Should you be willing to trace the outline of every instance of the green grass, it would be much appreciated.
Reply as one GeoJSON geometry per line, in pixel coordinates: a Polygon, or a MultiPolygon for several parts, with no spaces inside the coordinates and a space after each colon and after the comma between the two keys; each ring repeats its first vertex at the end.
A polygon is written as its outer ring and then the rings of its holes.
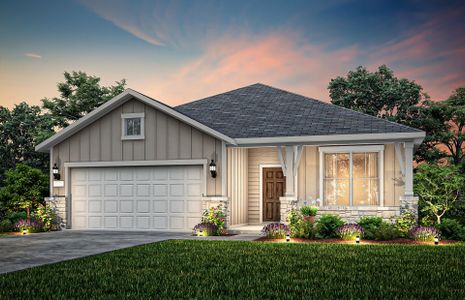
{"type": "Polygon", "coordinates": [[[167,241],[112,252],[100,255],[30,269],[0,276],[0,299],[48,298],[194,298],[311,298],[465,298],[465,246],[374,245],[265,243],[222,241],[167,241]]]}

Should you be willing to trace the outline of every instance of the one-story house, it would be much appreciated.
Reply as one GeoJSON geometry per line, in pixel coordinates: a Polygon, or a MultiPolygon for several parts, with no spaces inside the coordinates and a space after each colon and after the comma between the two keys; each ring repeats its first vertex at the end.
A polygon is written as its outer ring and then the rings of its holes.
{"type": "Polygon", "coordinates": [[[47,200],[56,207],[66,228],[78,229],[187,231],[199,222],[204,208],[221,203],[227,216],[227,225],[231,227],[242,225],[284,221],[290,208],[306,203],[319,206],[320,212],[338,214],[348,221],[355,221],[362,215],[376,215],[388,219],[399,215],[403,208],[415,208],[418,202],[413,192],[413,149],[422,142],[425,133],[419,130],[262,84],[255,84],[217,95],[173,107],[132,90],[128,89],[37,146],[35,150],[50,153],[51,197],[47,200]]]}

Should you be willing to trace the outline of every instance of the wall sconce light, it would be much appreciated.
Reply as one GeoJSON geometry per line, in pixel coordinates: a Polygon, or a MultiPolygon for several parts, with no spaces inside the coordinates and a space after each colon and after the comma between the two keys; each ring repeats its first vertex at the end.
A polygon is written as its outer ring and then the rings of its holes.
{"type": "Polygon", "coordinates": [[[434,240],[434,244],[437,245],[439,244],[439,237],[437,236],[435,236],[434,240]]]}
{"type": "Polygon", "coordinates": [[[212,158],[210,165],[209,164],[209,169],[211,173],[212,178],[216,178],[217,174],[216,164],[212,158]]]}
{"type": "Polygon", "coordinates": [[[60,180],[60,177],[59,170],[56,163],[55,163],[52,169],[52,173],[54,178],[54,180],[60,180]]]}
{"type": "Polygon", "coordinates": [[[289,242],[290,240],[290,234],[287,234],[286,237],[286,242],[289,242]]]}
{"type": "Polygon", "coordinates": [[[355,238],[356,244],[358,244],[360,243],[360,236],[356,236],[356,240],[355,238]]]}

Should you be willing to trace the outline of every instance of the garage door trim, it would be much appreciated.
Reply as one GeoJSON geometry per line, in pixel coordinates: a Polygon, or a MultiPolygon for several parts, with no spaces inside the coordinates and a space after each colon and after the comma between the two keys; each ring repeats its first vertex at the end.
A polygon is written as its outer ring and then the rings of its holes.
{"type": "Polygon", "coordinates": [[[207,186],[207,169],[208,159],[187,159],[185,160],[161,160],[139,161],[120,161],[76,162],[64,162],[65,187],[66,205],[67,216],[66,214],[67,223],[72,226],[71,195],[71,168],[93,168],[116,167],[134,167],[141,166],[145,167],[168,166],[196,166],[194,165],[202,166],[203,180],[202,194],[206,196],[207,186]]]}

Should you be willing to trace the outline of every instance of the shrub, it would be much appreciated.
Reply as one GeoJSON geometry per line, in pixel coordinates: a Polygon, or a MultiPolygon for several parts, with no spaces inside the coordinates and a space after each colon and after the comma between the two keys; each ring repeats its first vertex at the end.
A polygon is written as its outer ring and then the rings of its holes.
{"type": "Polygon", "coordinates": [[[399,218],[396,219],[395,223],[395,227],[399,232],[402,237],[408,237],[412,228],[414,228],[417,224],[415,214],[412,210],[404,210],[399,218]]]}
{"type": "Polygon", "coordinates": [[[215,224],[211,223],[200,223],[193,227],[193,234],[197,236],[212,236],[219,235],[219,231],[217,226],[215,224]]]}
{"type": "Polygon", "coordinates": [[[318,211],[318,208],[313,206],[303,205],[300,209],[301,214],[304,216],[316,216],[318,211]]]}
{"type": "Polygon", "coordinates": [[[8,219],[4,219],[0,221],[0,232],[10,232],[14,230],[14,227],[12,222],[8,219]]]}
{"type": "Polygon", "coordinates": [[[26,219],[27,218],[27,214],[26,211],[13,211],[8,213],[7,212],[6,218],[7,218],[14,224],[18,221],[22,219],[26,219]]]}
{"type": "Polygon", "coordinates": [[[215,207],[211,207],[205,210],[204,210],[201,223],[208,223],[216,225],[218,231],[217,235],[221,235],[222,234],[224,230],[225,220],[225,215],[224,215],[222,206],[221,204],[215,207]]]}
{"type": "Polygon", "coordinates": [[[336,229],[341,226],[344,225],[344,222],[339,216],[330,214],[323,214],[316,223],[316,237],[319,238],[333,238],[337,237],[336,229]]]}
{"type": "Polygon", "coordinates": [[[457,220],[451,219],[443,219],[441,223],[437,225],[437,227],[441,232],[441,236],[446,239],[457,240],[465,240],[465,227],[462,226],[457,220]]]}
{"type": "Polygon", "coordinates": [[[363,237],[364,231],[364,230],[360,225],[356,224],[346,224],[341,226],[336,229],[336,233],[341,239],[346,240],[355,240],[358,235],[361,239],[363,237]]]}
{"type": "Polygon", "coordinates": [[[288,216],[289,223],[290,233],[291,236],[297,238],[305,238],[310,239],[314,237],[314,229],[313,222],[304,219],[300,211],[296,210],[291,210],[288,216]]]}
{"type": "Polygon", "coordinates": [[[270,223],[263,227],[262,231],[261,232],[265,237],[269,239],[280,238],[285,238],[287,234],[291,234],[290,233],[289,227],[285,224],[281,223],[270,223]]]}
{"type": "Polygon", "coordinates": [[[53,210],[45,206],[40,204],[33,214],[34,219],[41,221],[44,225],[44,226],[43,230],[46,231],[55,230],[59,227],[57,223],[57,216],[53,211],[53,210]]]}
{"type": "Polygon", "coordinates": [[[379,225],[379,227],[371,233],[373,233],[374,240],[392,240],[398,238],[400,236],[399,232],[395,226],[384,221],[379,225]]]}
{"type": "Polygon", "coordinates": [[[440,237],[440,231],[436,228],[429,226],[418,226],[411,229],[410,234],[411,238],[417,241],[434,241],[435,237],[440,237]]]}
{"type": "Polygon", "coordinates": [[[366,217],[361,217],[359,221],[356,223],[361,226],[362,226],[365,231],[364,238],[369,240],[373,240],[377,238],[375,238],[376,232],[383,223],[383,219],[381,217],[369,216],[364,216],[366,217]]]}
{"type": "Polygon", "coordinates": [[[43,229],[43,224],[41,221],[37,220],[25,220],[23,219],[16,222],[15,227],[18,231],[22,232],[24,230],[28,230],[26,231],[30,233],[41,232],[43,229]]]}

